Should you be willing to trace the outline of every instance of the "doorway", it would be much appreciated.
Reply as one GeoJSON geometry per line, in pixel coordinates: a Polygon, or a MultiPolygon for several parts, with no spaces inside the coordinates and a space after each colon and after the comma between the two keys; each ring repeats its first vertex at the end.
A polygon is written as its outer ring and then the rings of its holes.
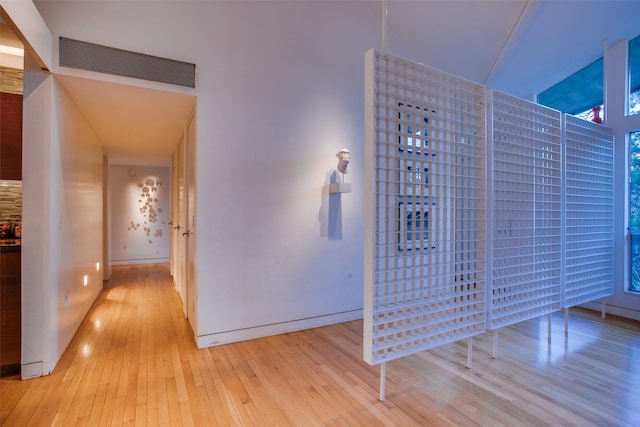
{"type": "Polygon", "coordinates": [[[195,218],[195,149],[196,145],[195,122],[195,109],[188,121],[184,137],[177,146],[172,157],[172,198],[173,202],[172,209],[171,271],[175,286],[180,296],[182,302],[184,315],[189,321],[194,332],[196,331],[195,248],[196,223],[195,218]]]}
{"type": "Polygon", "coordinates": [[[26,174],[23,202],[29,218],[24,218],[25,233],[21,259],[29,268],[19,268],[22,275],[21,304],[22,330],[20,336],[22,378],[32,378],[50,373],[58,362],[61,352],[71,340],[77,329],[78,321],[87,311],[97,296],[111,259],[99,258],[103,253],[109,254],[111,247],[90,243],[108,239],[109,233],[102,230],[111,220],[97,209],[108,197],[95,198],[97,191],[108,185],[109,177],[100,175],[99,171],[107,170],[103,159],[118,159],[123,162],[170,165],[171,153],[186,130],[187,122],[195,107],[196,97],[192,88],[175,88],[166,84],[141,81],[132,85],[131,80],[82,72],[60,68],[52,75],[39,58],[26,56],[23,125],[26,156],[22,172],[26,174]],[[101,142],[85,153],[83,139],[87,133],[101,142]],[[77,227],[76,219],[94,221],[90,226],[77,227]],[[64,144],[73,139],[73,150],[65,149],[64,144]],[[80,133],[72,134],[79,126],[84,126],[80,133]],[[91,253],[83,249],[91,245],[91,253]],[[82,215],[86,209],[91,215],[82,215]],[[70,204],[69,193],[74,197],[70,204]]]}

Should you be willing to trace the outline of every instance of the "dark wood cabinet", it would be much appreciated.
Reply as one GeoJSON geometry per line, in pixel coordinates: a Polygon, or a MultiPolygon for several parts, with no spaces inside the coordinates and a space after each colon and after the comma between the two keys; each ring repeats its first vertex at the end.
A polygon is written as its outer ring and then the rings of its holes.
{"type": "Polygon", "coordinates": [[[21,246],[0,246],[0,376],[20,374],[21,352],[21,246]]]}
{"type": "Polygon", "coordinates": [[[18,94],[0,92],[0,112],[1,116],[0,123],[0,179],[9,180],[22,180],[22,126],[23,96],[18,94]]]}

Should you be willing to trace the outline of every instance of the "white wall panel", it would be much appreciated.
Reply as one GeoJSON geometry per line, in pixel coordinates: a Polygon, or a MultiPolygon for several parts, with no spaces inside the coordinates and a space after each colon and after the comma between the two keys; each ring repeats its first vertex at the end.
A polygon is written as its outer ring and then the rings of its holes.
{"type": "Polygon", "coordinates": [[[336,2],[200,2],[199,28],[207,28],[206,38],[196,41],[205,53],[196,61],[198,78],[197,165],[197,307],[198,343],[200,347],[313,327],[362,317],[364,164],[362,54],[378,38],[379,17],[361,13],[360,7],[354,3],[336,2]],[[336,152],[344,146],[353,152],[345,182],[352,184],[352,193],[331,194],[328,189],[337,165],[336,152]]]}
{"type": "Polygon", "coordinates": [[[49,153],[50,149],[53,103],[53,77],[41,71],[38,65],[30,55],[25,55],[24,97],[23,114],[23,151],[29,155],[23,156],[23,213],[22,254],[23,266],[28,261],[32,267],[22,269],[22,361],[22,378],[30,378],[44,375],[44,361],[51,360],[49,338],[51,331],[51,307],[48,303],[49,295],[53,297],[47,285],[49,278],[54,274],[49,259],[53,240],[50,222],[49,202],[51,198],[50,171],[52,167],[49,153]]]}
{"type": "Polygon", "coordinates": [[[53,368],[73,337],[102,288],[102,265],[98,265],[102,260],[103,204],[103,154],[101,142],[89,124],[61,86],[55,85],[54,95],[56,116],[58,120],[55,124],[50,148],[52,197],[50,207],[52,212],[50,264],[55,273],[48,283],[51,289],[52,325],[52,359],[49,371],[53,368]]]}
{"type": "Polygon", "coordinates": [[[23,265],[27,259],[30,267],[23,269],[22,288],[23,293],[22,376],[28,378],[49,374],[53,370],[102,288],[102,262],[103,188],[102,149],[100,141],[66,92],[55,82],[54,78],[38,71],[25,72],[25,120],[23,140],[24,150],[30,154],[23,159],[23,265]]]}
{"type": "Polygon", "coordinates": [[[485,121],[484,90],[482,86],[394,56],[372,50],[367,53],[365,85],[366,140],[365,278],[364,359],[372,365],[477,334],[485,331],[485,155],[485,121]]]}

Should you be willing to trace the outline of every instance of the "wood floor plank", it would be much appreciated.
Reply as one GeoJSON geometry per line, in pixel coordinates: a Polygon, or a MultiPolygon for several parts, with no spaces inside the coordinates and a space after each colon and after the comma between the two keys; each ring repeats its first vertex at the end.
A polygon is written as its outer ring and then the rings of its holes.
{"type": "Polygon", "coordinates": [[[193,335],[165,264],[133,266],[117,266],[51,376],[22,381],[15,377],[0,378],[0,425],[5,426],[90,426],[97,425],[128,426],[461,426],[598,426],[639,427],[640,413],[637,397],[640,393],[640,322],[609,316],[603,320],[598,313],[580,309],[570,310],[568,335],[564,331],[564,313],[551,315],[551,341],[547,341],[547,317],[530,320],[499,330],[498,359],[492,359],[492,333],[475,336],[473,369],[466,368],[467,341],[457,342],[387,363],[386,400],[378,400],[380,367],[367,365],[362,359],[362,320],[204,349],[195,348],[193,335]]]}

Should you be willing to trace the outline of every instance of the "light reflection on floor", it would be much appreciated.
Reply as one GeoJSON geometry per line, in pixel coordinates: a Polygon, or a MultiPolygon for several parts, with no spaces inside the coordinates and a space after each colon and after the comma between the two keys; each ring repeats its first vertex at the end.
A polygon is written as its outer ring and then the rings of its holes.
{"type": "Polygon", "coordinates": [[[555,364],[565,358],[568,354],[577,353],[581,351],[598,340],[598,336],[581,333],[580,330],[571,330],[571,317],[568,323],[567,333],[565,335],[564,312],[556,313],[551,316],[551,333],[550,340],[544,338],[549,338],[549,331],[548,316],[543,316],[536,320],[538,325],[539,346],[538,347],[538,363],[555,364]]]}
{"type": "MultiPolygon", "coordinates": [[[[549,324],[547,315],[525,322],[522,326],[531,337],[531,344],[537,347],[536,360],[532,361],[540,366],[556,366],[572,364],[577,373],[591,368],[588,364],[583,363],[584,360],[593,360],[591,353],[605,354],[596,362],[599,366],[593,368],[595,372],[606,372],[606,365],[625,370],[624,377],[617,378],[620,386],[606,391],[610,393],[617,393],[620,404],[620,415],[631,425],[640,426],[640,420],[633,418],[637,412],[630,410],[638,405],[640,393],[640,339],[638,339],[639,325],[627,320],[620,322],[615,342],[607,339],[604,333],[599,313],[586,311],[581,309],[570,309],[567,326],[565,334],[565,315],[562,310],[551,315],[551,333],[549,341],[549,324]]],[[[599,390],[601,381],[594,375],[592,383],[583,383],[585,394],[593,392],[594,389],[599,390]]]]}

